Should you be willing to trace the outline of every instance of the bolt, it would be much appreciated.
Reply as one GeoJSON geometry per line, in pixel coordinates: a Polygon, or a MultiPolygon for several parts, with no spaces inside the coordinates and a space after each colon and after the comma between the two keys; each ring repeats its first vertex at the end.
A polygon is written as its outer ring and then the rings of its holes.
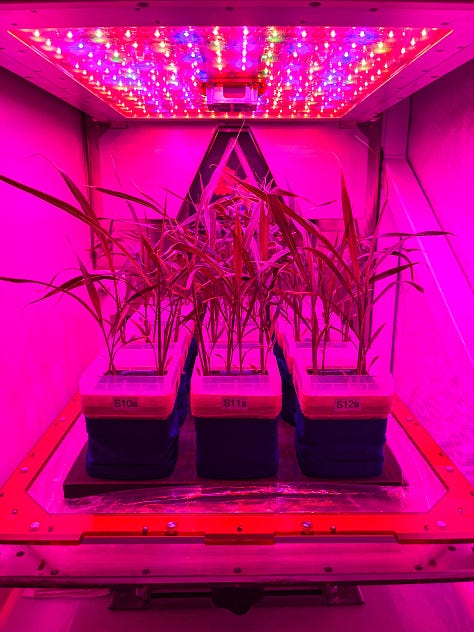
{"type": "Polygon", "coordinates": [[[172,521],[171,521],[167,523],[167,529],[171,531],[176,530],[177,526],[177,523],[172,521]]]}
{"type": "Polygon", "coordinates": [[[457,513],[463,513],[464,509],[463,511],[463,507],[458,507],[457,511],[459,512],[457,513]]]}
{"type": "Polygon", "coordinates": [[[40,527],[40,522],[36,521],[30,524],[30,530],[35,531],[39,529],[40,527]]]}
{"type": "Polygon", "coordinates": [[[430,527],[429,526],[427,523],[425,526],[424,524],[424,530],[427,531],[428,531],[430,527]]]}
{"type": "Polygon", "coordinates": [[[449,545],[448,548],[448,550],[452,552],[456,551],[456,547],[453,545],[449,545]]]}
{"type": "Polygon", "coordinates": [[[449,472],[453,472],[454,470],[454,468],[453,467],[448,465],[448,466],[445,467],[446,471],[449,472]]]}
{"type": "Polygon", "coordinates": [[[407,416],[406,419],[406,421],[411,422],[413,421],[413,417],[411,416],[407,416]]]}
{"type": "Polygon", "coordinates": [[[443,529],[447,528],[447,524],[443,521],[437,521],[437,526],[441,529],[443,529]]]}
{"type": "Polygon", "coordinates": [[[240,574],[242,573],[242,569],[238,567],[237,567],[233,569],[233,572],[236,574],[240,574]]]}
{"type": "Polygon", "coordinates": [[[423,569],[423,566],[421,564],[417,564],[414,566],[415,570],[420,571],[424,570],[423,569]]]}
{"type": "Polygon", "coordinates": [[[151,573],[151,570],[148,568],[144,568],[146,569],[143,569],[142,573],[143,575],[147,575],[151,573]]]}
{"type": "Polygon", "coordinates": [[[61,422],[65,422],[66,421],[66,417],[63,416],[59,418],[60,423],[61,422]]]}
{"type": "Polygon", "coordinates": [[[334,534],[335,532],[336,534],[336,525],[331,525],[330,528],[330,532],[334,534]]]}
{"type": "Polygon", "coordinates": [[[16,555],[17,557],[21,557],[24,556],[24,551],[20,550],[21,551],[17,551],[16,555]]]}
{"type": "Polygon", "coordinates": [[[49,527],[48,525],[47,531],[50,533],[53,531],[54,527],[50,525],[49,527]]]}
{"type": "Polygon", "coordinates": [[[311,530],[312,528],[312,522],[310,521],[305,521],[301,523],[304,530],[311,530]]]}
{"type": "Polygon", "coordinates": [[[11,513],[14,515],[16,515],[18,512],[19,511],[15,508],[13,508],[11,513]]]}
{"type": "Polygon", "coordinates": [[[326,573],[330,573],[333,572],[333,568],[329,566],[326,566],[324,569],[324,570],[326,573]]]}
{"type": "Polygon", "coordinates": [[[58,570],[60,569],[53,569],[50,571],[50,575],[54,576],[58,575],[60,571],[58,570]]]}
{"type": "Polygon", "coordinates": [[[30,469],[26,466],[25,466],[21,468],[20,471],[23,474],[28,472],[29,470],[30,469]]]}
{"type": "Polygon", "coordinates": [[[240,525],[238,525],[236,529],[238,531],[236,532],[241,532],[243,531],[243,527],[240,525]]]}
{"type": "Polygon", "coordinates": [[[145,535],[147,535],[149,530],[147,526],[143,526],[142,530],[142,534],[145,535]]]}

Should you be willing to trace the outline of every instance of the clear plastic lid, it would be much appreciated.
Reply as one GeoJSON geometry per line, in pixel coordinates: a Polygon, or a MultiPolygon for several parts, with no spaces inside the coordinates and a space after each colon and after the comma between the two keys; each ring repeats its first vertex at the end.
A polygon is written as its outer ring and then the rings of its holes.
{"type": "Polygon", "coordinates": [[[150,346],[140,345],[130,345],[120,349],[115,358],[116,374],[108,375],[108,359],[105,353],[101,353],[87,369],[80,380],[80,394],[82,410],[90,418],[141,418],[166,419],[171,413],[174,406],[183,363],[183,349],[176,348],[168,354],[168,358],[165,375],[156,375],[156,360],[154,351],[150,346]]]}
{"type": "MultiPolygon", "coordinates": [[[[126,336],[127,340],[144,337],[144,327],[145,321],[148,317],[151,326],[153,326],[156,311],[153,307],[149,307],[147,313],[143,305],[128,319],[126,326],[126,336]]],[[[178,341],[184,340],[185,344],[189,345],[193,336],[194,328],[194,321],[190,316],[193,310],[191,303],[185,303],[181,308],[180,315],[176,317],[172,337],[173,341],[176,341],[176,325],[178,325],[178,341]]],[[[164,301],[161,307],[162,330],[164,330],[170,316],[170,307],[168,301],[164,301]]]]}
{"type": "MultiPolygon", "coordinates": [[[[318,366],[327,369],[351,369],[357,367],[357,348],[351,343],[338,340],[329,340],[328,342],[320,344],[318,348],[318,366]]],[[[312,344],[312,340],[310,332],[305,328],[302,331],[302,335],[299,341],[295,341],[294,334],[292,328],[285,320],[282,325],[279,325],[279,334],[281,341],[280,345],[282,348],[290,373],[293,373],[293,366],[295,355],[304,355],[311,358],[312,344]]]]}
{"type": "Polygon", "coordinates": [[[260,362],[260,349],[248,344],[245,348],[245,356],[243,370],[243,374],[238,374],[238,358],[236,349],[233,355],[233,365],[236,369],[229,375],[224,372],[225,367],[226,345],[216,345],[211,360],[211,368],[214,375],[204,376],[200,359],[197,359],[191,382],[191,408],[193,416],[220,418],[239,417],[263,419],[274,419],[279,413],[281,409],[281,382],[275,358],[272,352],[266,354],[266,374],[257,373],[260,362]]]}
{"type": "Polygon", "coordinates": [[[390,374],[374,375],[353,375],[333,370],[332,374],[313,375],[311,371],[311,356],[305,353],[295,355],[293,377],[298,400],[304,415],[310,419],[345,419],[350,418],[371,419],[384,418],[391,412],[393,400],[393,380],[390,374]]]}
{"type": "MultiPolygon", "coordinates": [[[[260,336],[260,329],[253,321],[244,327],[242,337],[244,343],[248,343],[259,344],[260,336]]],[[[217,340],[213,341],[213,342],[221,344],[227,344],[228,330],[225,322],[222,320],[217,327],[218,333],[217,340]]],[[[211,340],[209,322],[206,318],[202,330],[203,338],[206,344],[211,340]]],[[[264,335],[264,345],[266,342],[265,333],[264,335]]],[[[235,341],[235,334],[234,339],[235,341]]]]}

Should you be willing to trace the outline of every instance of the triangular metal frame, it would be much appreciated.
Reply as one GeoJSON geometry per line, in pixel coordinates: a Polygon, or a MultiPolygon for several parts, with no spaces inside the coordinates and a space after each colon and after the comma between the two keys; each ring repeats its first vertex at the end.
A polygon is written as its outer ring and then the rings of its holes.
{"type": "MultiPolygon", "coordinates": [[[[224,168],[237,159],[237,165],[233,171],[252,185],[265,184],[275,186],[275,182],[261,151],[251,130],[248,126],[227,126],[223,125],[216,128],[208,148],[178,213],[178,219],[183,220],[195,213],[195,205],[201,198],[204,189],[214,192],[220,183],[224,168]]],[[[220,197],[218,193],[211,196],[211,200],[220,197]]]]}

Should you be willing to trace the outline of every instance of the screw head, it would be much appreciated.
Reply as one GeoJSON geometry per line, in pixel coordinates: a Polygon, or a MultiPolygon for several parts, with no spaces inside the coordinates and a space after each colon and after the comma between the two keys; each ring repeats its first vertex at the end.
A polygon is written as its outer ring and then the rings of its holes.
{"type": "Polygon", "coordinates": [[[437,521],[437,526],[441,529],[443,529],[447,528],[447,524],[443,521],[437,521]]]}
{"type": "Polygon", "coordinates": [[[454,468],[453,467],[448,465],[448,466],[445,467],[446,471],[449,472],[453,472],[454,470],[454,468]]]}
{"type": "Polygon", "coordinates": [[[173,521],[169,521],[167,524],[168,531],[169,530],[176,530],[177,526],[177,523],[173,521]]]}
{"type": "Polygon", "coordinates": [[[20,471],[23,474],[27,473],[29,470],[30,469],[26,466],[25,466],[21,468],[20,471]]]}
{"type": "Polygon", "coordinates": [[[301,523],[304,530],[308,530],[312,529],[312,522],[310,521],[305,521],[301,523]]]}
{"type": "Polygon", "coordinates": [[[35,521],[30,524],[30,530],[35,531],[39,529],[40,527],[40,522],[36,521],[35,521]]]}

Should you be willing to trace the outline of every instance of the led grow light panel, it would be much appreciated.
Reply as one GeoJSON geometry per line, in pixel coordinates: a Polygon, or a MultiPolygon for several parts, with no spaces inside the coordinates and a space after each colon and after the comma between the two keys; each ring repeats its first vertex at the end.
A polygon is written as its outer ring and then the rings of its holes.
{"type": "MultiPolygon", "coordinates": [[[[288,27],[236,26],[190,27],[121,27],[24,29],[11,31],[13,35],[75,80],[126,118],[211,118],[217,115],[208,109],[206,101],[206,84],[229,84],[240,80],[260,87],[255,111],[250,116],[260,118],[341,118],[363,100],[447,35],[449,30],[436,28],[288,27]]],[[[244,116],[240,113],[225,116],[244,116]]]]}

